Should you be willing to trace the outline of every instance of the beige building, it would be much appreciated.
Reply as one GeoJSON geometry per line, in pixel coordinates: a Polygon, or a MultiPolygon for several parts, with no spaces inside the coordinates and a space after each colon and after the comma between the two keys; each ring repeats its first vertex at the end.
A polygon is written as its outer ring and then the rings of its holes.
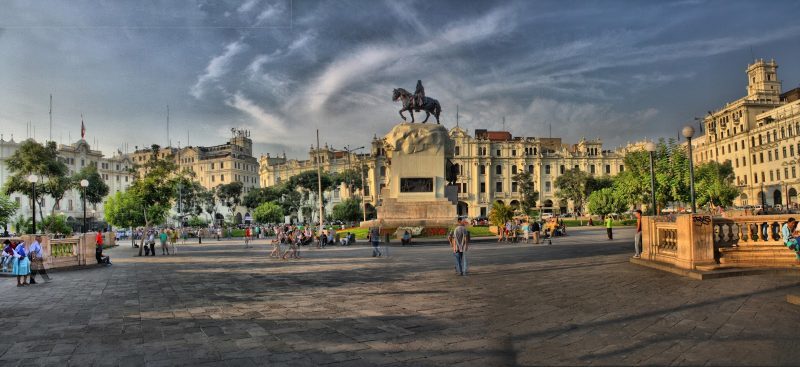
{"type": "Polygon", "coordinates": [[[693,159],[696,164],[712,161],[723,163],[729,160],[733,167],[737,184],[743,192],[734,204],[741,205],[796,206],[798,189],[800,185],[798,177],[798,161],[800,154],[800,88],[781,94],[781,82],[776,74],[778,66],[775,61],[757,60],[748,66],[746,72],[748,80],[746,96],[727,104],[721,108],[708,114],[703,120],[705,134],[693,140],[693,159]]]}
{"type": "MultiPolygon", "coordinates": [[[[244,186],[243,195],[252,189],[259,187],[259,162],[252,154],[252,142],[249,131],[232,129],[231,136],[227,143],[214,146],[191,146],[180,148],[168,147],[160,148],[158,154],[160,158],[172,158],[181,170],[188,169],[196,174],[195,180],[211,191],[220,185],[235,182],[241,182],[244,186]]],[[[140,166],[146,163],[152,156],[152,150],[148,148],[135,150],[131,155],[132,161],[140,166]]],[[[240,223],[247,213],[245,208],[239,207],[233,211],[234,220],[240,223]]],[[[227,212],[220,207],[220,213],[227,212]]]]}
{"type": "MultiPolygon", "coordinates": [[[[493,202],[498,201],[515,206],[522,199],[517,184],[512,177],[519,172],[526,171],[531,172],[540,198],[539,205],[546,211],[568,212],[576,210],[570,202],[562,202],[555,197],[555,179],[566,171],[575,167],[596,176],[615,175],[625,169],[623,161],[625,149],[604,150],[601,140],[582,140],[576,144],[563,144],[560,138],[514,137],[509,132],[478,129],[472,136],[457,126],[448,132],[455,143],[453,163],[457,165],[458,215],[472,217],[487,216],[493,202]]],[[[370,154],[356,154],[330,148],[326,146],[318,151],[312,148],[307,160],[286,159],[285,155],[281,157],[262,156],[260,160],[260,177],[262,188],[275,185],[300,172],[316,169],[316,159],[318,155],[324,171],[330,173],[365,164],[368,173],[364,190],[364,197],[368,207],[376,205],[381,201],[381,190],[387,183],[386,147],[383,140],[376,137],[372,141],[370,154]]],[[[345,186],[332,190],[329,206],[350,195],[345,186]]],[[[353,194],[362,195],[359,188],[353,194]]]]}
{"type": "MultiPolygon", "coordinates": [[[[133,161],[127,156],[118,151],[110,157],[105,157],[101,151],[91,149],[90,145],[83,139],[69,145],[58,145],[58,158],[66,164],[69,170],[69,175],[79,172],[82,168],[93,165],[97,167],[98,172],[109,188],[109,195],[126,190],[132,182],[133,178],[129,170],[133,165],[133,161]]],[[[78,190],[74,189],[67,192],[57,204],[52,197],[44,197],[45,216],[49,215],[51,209],[55,204],[55,213],[67,215],[68,222],[75,223],[82,221],[83,215],[82,201],[78,190]]],[[[8,141],[0,138],[0,188],[4,185],[9,176],[6,160],[19,148],[21,142],[16,142],[12,139],[8,141]]],[[[29,217],[32,213],[29,198],[16,192],[10,196],[21,206],[16,214],[29,217]]],[[[87,206],[87,218],[103,220],[103,203],[93,206],[87,206]]]]}

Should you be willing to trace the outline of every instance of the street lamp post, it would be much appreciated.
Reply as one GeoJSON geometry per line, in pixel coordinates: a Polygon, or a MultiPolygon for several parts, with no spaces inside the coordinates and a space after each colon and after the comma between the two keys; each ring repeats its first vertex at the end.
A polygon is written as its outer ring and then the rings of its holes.
{"type": "Polygon", "coordinates": [[[654,154],[656,150],[656,145],[652,142],[648,142],[645,144],[645,148],[649,153],[650,170],[651,182],[651,190],[652,208],[652,212],[653,216],[657,216],[657,210],[655,192],[655,186],[654,163],[654,154]]]}
{"type": "Polygon", "coordinates": [[[36,174],[30,174],[27,178],[31,184],[32,188],[31,202],[32,214],[32,234],[36,234],[36,187],[35,185],[39,178],[36,174]]]}
{"type": "Polygon", "coordinates": [[[80,180],[80,185],[82,189],[83,193],[82,197],[83,205],[83,216],[82,233],[86,233],[86,190],[89,185],[89,181],[85,179],[80,180]]]}
{"type": "Polygon", "coordinates": [[[695,132],[693,126],[687,126],[682,129],[682,135],[687,138],[688,152],[690,175],[690,196],[691,200],[692,214],[696,214],[696,203],[695,199],[694,178],[693,163],[692,142],[692,138],[695,132]]]}

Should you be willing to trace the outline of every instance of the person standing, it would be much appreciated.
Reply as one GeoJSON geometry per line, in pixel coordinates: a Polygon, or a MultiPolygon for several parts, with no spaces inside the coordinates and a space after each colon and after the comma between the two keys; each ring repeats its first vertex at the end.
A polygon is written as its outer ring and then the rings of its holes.
{"type": "Polygon", "coordinates": [[[28,276],[30,272],[29,262],[24,242],[19,242],[16,247],[14,254],[15,259],[12,274],[17,276],[17,286],[19,287],[28,286],[28,276]]]}
{"type": "Polygon", "coordinates": [[[368,238],[371,243],[373,248],[373,252],[372,257],[381,257],[381,252],[379,248],[380,242],[380,229],[377,225],[370,228],[368,235],[368,238]]]}
{"type": "Polygon", "coordinates": [[[456,271],[458,275],[465,276],[466,274],[466,259],[464,255],[468,248],[469,244],[469,233],[464,225],[463,221],[459,221],[455,229],[450,233],[449,238],[452,248],[456,263],[456,271]]]}
{"type": "Polygon", "coordinates": [[[250,227],[246,227],[244,233],[245,231],[244,236],[245,248],[249,248],[250,247],[249,242],[250,244],[250,238],[251,232],[250,227]]]}
{"type": "Polygon", "coordinates": [[[149,244],[151,256],[156,256],[155,253],[156,232],[155,230],[151,230],[149,236],[149,244]]]}
{"type": "Polygon", "coordinates": [[[540,232],[541,228],[540,224],[538,220],[534,220],[534,221],[530,223],[530,230],[532,233],[534,244],[539,244],[540,240],[540,232]]]}
{"type": "Polygon", "coordinates": [[[159,234],[159,240],[161,247],[162,251],[162,255],[168,255],[169,253],[168,242],[169,236],[166,229],[162,229],[159,234]]]}
{"type": "Polygon", "coordinates": [[[637,220],[636,225],[636,231],[634,241],[635,253],[634,258],[641,258],[641,252],[642,230],[642,214],[641,210],[636,210],[635,215],[637,220]]]}
{"type": "Polygon", "coordinates": [[[606,215],[605,219],[605,223],[608,240],[612,240],[613,238],[612,227],[613,221],[610,215],[606,215]]]}
{"type": "Polygon", "coordinates": [[[30,284],[37,284],[35,279],[35,275],[40,274],[47,281],[51,280],[45,269],[44,264],[44,254],[40,243],[41,239],[41,236],[35,236],[33,241],[29,249],[29,258],[31,271],[30,278],[30,284]]]}
{"type": "Polygon", "coordinates": [[[178,240],[179,234],[179,229],[171,229],[170,234],[170,245],[172,252],[173,255],[177,253],[176,248],[176,244],[178,240]]]}

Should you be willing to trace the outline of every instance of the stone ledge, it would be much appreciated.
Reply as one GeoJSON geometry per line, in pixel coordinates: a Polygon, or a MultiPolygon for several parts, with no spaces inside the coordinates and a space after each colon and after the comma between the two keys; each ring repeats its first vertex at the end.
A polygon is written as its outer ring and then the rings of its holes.
{"type": "Polygon", "coordinates": [[[724,278],[728,277],[769,274],[792,275],[800,276],[800,271],[796,268],[772,268],[752,267],[748,268],[730,267],[721,266],[711,267],[703,267],[710,270],[691,270],[679,268],[668,264],[649,261],[635,258],[631,258],[630,262],[634,264],[643,266],[658,270],[664,271],[697,280],[702,280],[724,278]]]}

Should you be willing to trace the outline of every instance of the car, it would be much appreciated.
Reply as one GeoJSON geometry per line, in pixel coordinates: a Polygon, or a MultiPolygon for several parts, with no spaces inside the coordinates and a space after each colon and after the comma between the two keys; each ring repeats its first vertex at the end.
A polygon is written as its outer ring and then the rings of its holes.
{"type": "Polygon", "coordinates": [[[551,213],[542,213],[541,215],[541,219],[549,219],[554,217],[555,216],[551,213]]]}

